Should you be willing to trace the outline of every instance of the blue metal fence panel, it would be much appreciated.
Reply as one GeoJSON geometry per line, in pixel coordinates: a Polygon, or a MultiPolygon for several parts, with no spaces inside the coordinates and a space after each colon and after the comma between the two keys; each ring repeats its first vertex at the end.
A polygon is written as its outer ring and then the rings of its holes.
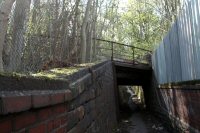
{"type": "Polygon", "coordinates": [[[162,78],[161,74],[162,70],[161,64],[160,53],[160,46],[159,46],[156,52],[156,56],[157,60],[155,61],[157,61],[158,75],[158,82],[161,83],[162,83],[162,78]]]}
{"type": "MultiPolygon", "coordinates": [[[[155,76],[157,80],[159,79],[158,74],[157,67],[156,69],[157,64],[156,57],[156,51],[155,51],[152,56],[152,66],[154,73],[155,76]]],[[[158,82],[159,84],[159,81],[158,82]]]]}
{"type": "Polygon", "coordinates": [[[188,3],[186,6],[184,17],[184,26],[186,30],[185,35],[185,44],[182,44],[182,45],[185,50],[185,54],[186,62],[184,64],[185,68],[186,66],[186,71],[184,71],[185,75],[185,77],[183,77],[183,81],[186,81],[195,79],[194,70],[194,56],[193,52],[192,35],[192,28],[190,20],[190,12],[189,8],[190,6],[188,5],[192,3],[188,3]]]}
{"type": "Polygon", "coordinates": [[[193,19],[192,16],[191,9],[192,11],[191,7],[192,9],[191,4],[191,2],[189,2],[186,9],[187,24],[188,30],[188,36],[187,36],[189,44],[185,46],[188,46],[188,50],[189,49],[187,53],[188,53],[188,68],[189,76],[187,80],[192,80],[196,79],[195,72],[194,59],[193,44],[194,46],[193,39],[194,41],[193,37],[194,37],[193,35],[194,31],[193,27],[192,22],[191,20],[193,19]]]}
{"type": "Polygon", "coordinates": [[[166,65],[165,56],[164,43],[162,42],[159,47],[159,56],[158,54],[160,62],[159,63],[159,67],[160,65],[159,69],[160,69],[159,74],[160,76],[159,75],[160,80],[159,84],[160,82],[162,84],[167,83],[167,78],[166,73],[167,75],[166,70],[166,65]]]}
{"type": "Polygon", "coordinates": [[[164,39],[164,44],[165,56],[166,66],[166,70],[167,82],[172,82],[172,62],[171,58],[172,60],[171,54],[170,45],[169,32],[164,39]]]}
{"type": "Polygon", "coordinates": [[[160,80],[159,73],[159,69],[158,66],[159,66],[158,62],[159,64],[158,59],[158,50],[156,50],[155,55],[155,63],[156,61],[155,66],[156,74],[155,72],[158,82],[159,83],[160,83],[159,78],[160,80]]]}
{"type": "Polygon", "coordinates": [[[178,18],[177,21],[178,34],[179,38],[178,36],[179,44],[180,58],[181,64],[181,68],[182,80],[183,80],[185,76],[186,78],[185,71],[186,71],[185,64],[186,62],[185,53],[184,49],[185,50],[183,46],[184,43],[185,45],[185,39],[184,34],[185,36],[184,20],[183,21],[184,12],[182,12],[178,18]]]}
{"type": "Polygon", "coordinates": [[[175,82],[182,81],[181,63],[180,52],[179,44],[178,35],[177,20],[173,25],[171,30],[170,33],[170,45],[172,63],[172,81],[175,82]]]}
{"type": "Polygon", "coordinates": [[[200,8],[200,0],[190,0],[192,1],[186,3],[184,8],[183,9],[175,22],[172,26],[169,32],[163,40],[153,55],[152,60],[153,65],[156,76],[160,84],[175,82],[186,81],[200,79],[200,8]]]}
{"type": "Polygon", "coordinates": [[[200,1],[198,0],[193,0],[192,3],[193,6],[194,4],[193,8],[190,9],[194,9],[192,11],[193,24],[192,24],[194,28],[194,33],[193,37],[195,41],[194,45],[193,43],[194,57],[195,69],[196,79],[200,79],[200,8],[199,10],[200,5],[200,1]]]}

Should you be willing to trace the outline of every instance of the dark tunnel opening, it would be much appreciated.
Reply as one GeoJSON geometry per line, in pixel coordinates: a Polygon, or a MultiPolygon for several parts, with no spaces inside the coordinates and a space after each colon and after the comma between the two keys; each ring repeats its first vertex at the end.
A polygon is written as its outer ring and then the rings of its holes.
{"type": "Polygon", "coordinates": [[[146,104],[146,103],[148,99],[145,89],[141,86],[118,86],[118,91],[119,95],[118,99],[119,103],[119,119],[118,128],[116,129],[116,133],[168,133],[167,129],[165,128],[163,123],[154,116],[149,110],[146,104]]]}
{"type": "Polygon", "coordinates": [[[119,96],[119,104],[120,120],[126,119],[130,117],[131,117],[132,114],[136,112],[142,111],[146,109],[145,98],[144,99],[144,94],[142,86],[118,86],[119,96]]]}

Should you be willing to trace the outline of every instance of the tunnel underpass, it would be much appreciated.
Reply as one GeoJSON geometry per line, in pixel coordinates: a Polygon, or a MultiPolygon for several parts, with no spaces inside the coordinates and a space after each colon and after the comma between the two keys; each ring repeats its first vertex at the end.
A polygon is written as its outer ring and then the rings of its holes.
{"type": "Polygon", "coordinates": [[[139,64],[129,64],[112,61],[105,61],[89,67],[81,68],[77,71],[71,74],[58,72],[54,71],[55,78],[53,79],[48,77],[51,70],[42,75],[46,77],[40,77],[17,75],[7,75],[9,74],[0,75],[0,109],[0,128],[2,133],[8,133],[22,131],[30,132],[31,131],[40,130],[44,133],[48,133],[60,131],[64,133],[118,133],[167,133],[166,129],[168,129],[170,133],[187,133],[195,129],[186,125],[186,127],[181,123],[183,119],[189,124],[199,129],[199,121],[198,117],[199,107],[198,101],[199,95],[198,91],[199,87],[198,85],[193,85],[187,86],[183,83],[170,86],[158,85],[149,65],[139,64]],[[119,88],[129,93],[131,89],[131,94],[126,94],[125,98],[127,98],[127,105],[121,104],[119,88]],[[139,87],[143,95],[139,95],[134,87],[139,87]],[[132,104],[131,109],[128,108],[132,104]],[[48,130],[44,129],[48,126],[48,130]]]}
{"type": "Polygon", "coordinates": [[[118,113],[119,123],[118,128],[114,131],[117,133],[168,133],[162,122],[155,117],[148,109],[146,105],[145,101],[148,100],[148,95],[145,89],[149,89],[145,87],[150,84],[152,71],[150,66],[146,65],[132,65],[124,63],[116,62],[115,63],[115,67],[118,92],[117,96],[119,108],[119,115],[118,113]]]}

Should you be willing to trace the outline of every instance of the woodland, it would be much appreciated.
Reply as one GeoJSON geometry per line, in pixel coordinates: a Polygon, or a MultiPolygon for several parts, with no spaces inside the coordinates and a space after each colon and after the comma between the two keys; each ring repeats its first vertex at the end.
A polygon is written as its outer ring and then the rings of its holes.
{"type": "MultiPolygon", "coordinates": [[[[179,12],[182,8],[185,2],[184,0],[0,0],[0,72],[22,72],[26,73],[39,71],[46,65],[58,64],[63,66],[72,64],[89,63],[106,58],[110,51],[105,50],[110,48],[109,43],[98,41],[97,39],[109,40],[143,48],[150,50],[154,50],[159,42],[161,41],[176,18],[179,12]]],[[[127,55],[131,55],[131,51],[123,46],[115,46],[115,52],[122,56],[126,52],[127,55]]],[[[137,56],[143,55],[140,51],[136,51],[137,56]]]]}

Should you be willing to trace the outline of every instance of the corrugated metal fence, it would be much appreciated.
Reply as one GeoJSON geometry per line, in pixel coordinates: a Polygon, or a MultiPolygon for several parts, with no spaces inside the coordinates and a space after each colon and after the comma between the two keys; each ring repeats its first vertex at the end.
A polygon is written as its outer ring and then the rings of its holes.
{"type": "Polygon", "coordinates": [[[200,0],[191,0],[190,2],[186,3],[185,7],[184,7],[176,21],[172,26],[170,30],[159,46],[154,53],[152,57],[152,60],[153,68],[159,84],[169,83],[174,82],[188,81],[192,80],[196,80],[200,79],[200,8],[200,0]]]}

